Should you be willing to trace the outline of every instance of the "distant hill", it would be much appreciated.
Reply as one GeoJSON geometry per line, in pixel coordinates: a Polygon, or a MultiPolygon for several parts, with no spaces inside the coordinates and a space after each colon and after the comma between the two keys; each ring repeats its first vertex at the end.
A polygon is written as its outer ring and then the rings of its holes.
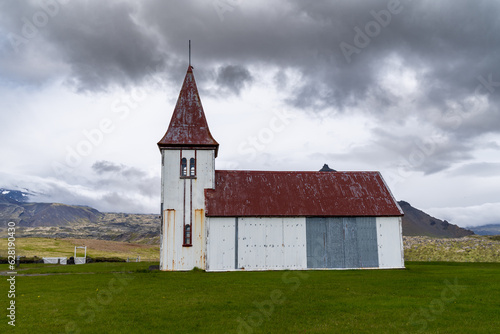
{"type": "Polygon", "coordinates": [[[103,214],[93,208],[82,206],[73,206],[56,203],[25,203],[20,206],[23,210],[19,215],[19,221],[18,226],[23,227],[54,226],[66,226],[80,223],[97,222],[102,218],[103,214]]]}
{"type": "Polygon", "coordinates": [[[453,238],[466,236],[474,234],[474,232],[449,223],[445,219],[444,221],[431,216],[424,212],[413,207],[408,202],[402,201],[397,202],[405,213],[402,221],[403,223],[403,236],[425,236],[443,238],[453,238]]]}
{"type": "Polygon", "coordinates": [[[500,235],[500,224],[488,224],[490,225],[486,225],[475,227],[469,227],[469,229],[473,231],[475,234],[482,235],[500,235]]]}
{"type": "Polygon", "coordinates": [[[0,223],[11,221],[15,221],[19,227],[61,226],[65,226],[82,222],[96,222],[101,219],[103,214],[92,208],[84,206],[74,206],[56,203],[28,203],[30,193],[16,190],[11,190],[0,188],[0,223]]]}
{"type": "Polygon", "coordinates": [[[9,221],[14,221],[16,225],[16,237],[25,237],[66,238],[94,239],[151,243],[158,243],[160,234],[160,222],[159,215],[149,214],[102,213],[95,209],[87,206],[70,205],[55,203],[28,203],[30,193],[5,189],[0,188],[0,237],[4,237],[1,230],[6,228],[9,221]]]}

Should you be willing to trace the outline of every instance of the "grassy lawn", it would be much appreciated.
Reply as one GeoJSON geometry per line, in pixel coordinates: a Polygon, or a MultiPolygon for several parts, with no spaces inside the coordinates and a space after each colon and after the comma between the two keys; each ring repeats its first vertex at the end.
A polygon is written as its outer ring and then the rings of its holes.
{"type": "MultiPolygon", "coordinates": [[[[41,274],[49,272],[70,272],[46,276],[18,276],[16,280],[16,333],[291,333],[494,333],[500,326],[500,263],[431,263],[409,262],[406,270],[299,271],[208,273],[198,271],[186,272],[149,272],[145,269],[152,263],[99,263],[75,266],[20,266],[28,269],[19,273],[41,274]]],[[[7,318],[2,314],[1,333],[14,331],[7,324],[7,318]]],[[[0,292],[5,295],[8,289],[5,277],[0,280],[0,292]]],[[[6,309],[6,298],[2,298],[2,309],[6,309]]]]}
{"type": "MultiPolygon", "coordinates": [[[[85,239],[60,239],[38,238],[16,238],[16,254],[21,256],[34,257],[32,256],[45,257],[69,257],[74,256],[75,246],[87,246],[87,256],[94,257],[117,257],[125,259],[128,257],[134,260],[139,256],[143,260],[159,260],[159,246],[101,240],[85,239]]],[[[7,238],[0,238],[0,256],[7,256],[8,244],[7,238]]],[[[77,249],[77,256],[84,256],[84,249],[77,249]]]]}
{"type": "MultiPolygon", "coordinates": [[[[90,263],[83,265],[67,265],[45,264],[21,264],[17,271],[18,275],[34,275],[54,273],[65,274],[70,274],[106,273],[138,271],[146,271],[150,265],[159,264],[151,262],[133,262],[129,263],[117,262],[111,263],[90,263]]],[[[9,264],[0,264],[0,271],[9,271],[9,264]]]]}

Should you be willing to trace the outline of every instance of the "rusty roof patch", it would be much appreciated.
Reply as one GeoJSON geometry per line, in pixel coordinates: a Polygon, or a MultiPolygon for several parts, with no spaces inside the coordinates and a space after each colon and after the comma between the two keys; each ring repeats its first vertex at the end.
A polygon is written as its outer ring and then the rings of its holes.
{"type": "Polygon", "coordinates": [[[170,124],[166,133],[162,139],[158,143],[159,148],[192,147],[211,147],[215,148],[217,154],[219,144],[211,135],[201,102],[194,77],[192,66],[189,66],[171,119],[170,124]]]}
{"type": "Polygon", "coordinates": [[[233,217],[258,216],[403,216],[402,212],[379,172],[287,172],[265,171],[227,171],[217,170],[215,174],[215,189],[205,189],[206,216],[233,217]]]}

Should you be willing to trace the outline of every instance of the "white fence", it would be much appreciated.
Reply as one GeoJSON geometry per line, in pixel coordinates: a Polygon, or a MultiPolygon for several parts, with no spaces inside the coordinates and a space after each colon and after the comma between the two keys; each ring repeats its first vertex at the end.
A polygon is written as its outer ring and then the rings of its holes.
{"type": "Polygon", "coordinates": [[[67,258],[65,257],[43,257],[44,264],[61,264],[66,265],[67,263],[67,258]]]}

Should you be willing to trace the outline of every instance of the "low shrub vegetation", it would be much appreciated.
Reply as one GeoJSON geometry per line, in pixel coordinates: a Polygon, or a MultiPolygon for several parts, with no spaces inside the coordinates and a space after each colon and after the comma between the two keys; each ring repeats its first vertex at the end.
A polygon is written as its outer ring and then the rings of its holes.
{"type": "Polygon", "coordinates": [[[410,261],[439,261],[462,262],[500,262],[500,238],[493,236],[478,236],[474,235],[460,238],[441,238],[419,237],[404,237],[404,248],[405,260],[410,261]]]}

